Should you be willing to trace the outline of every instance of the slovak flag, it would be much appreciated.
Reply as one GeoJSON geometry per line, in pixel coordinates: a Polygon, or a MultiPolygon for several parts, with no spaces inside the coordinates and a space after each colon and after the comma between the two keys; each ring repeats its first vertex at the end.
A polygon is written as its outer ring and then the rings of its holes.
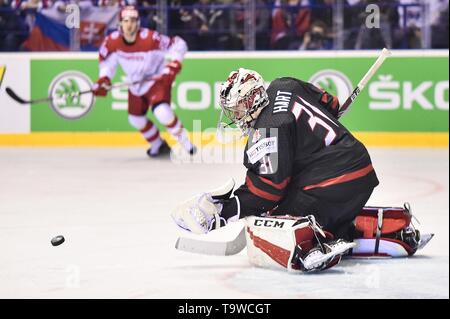
{"type": "Polygon", "coordinates": [[[71,44],[71,32],[72,34],[72,39],[79,41],[81,51],[97,51],[108,31],[117,27],[118,19],[117,21],[118,8],[110,7],[95,7],[91,6],[86,8],[81,8],[80,13],[80,28],[76,30],[70,28],[66,26],[66,19],[70,13],[58,11],[56,8],[44,9],[36,14],[35,24],[28,38],[24,43],[24,47],[31,51],[65,51],[70,50],[71,44]]]}

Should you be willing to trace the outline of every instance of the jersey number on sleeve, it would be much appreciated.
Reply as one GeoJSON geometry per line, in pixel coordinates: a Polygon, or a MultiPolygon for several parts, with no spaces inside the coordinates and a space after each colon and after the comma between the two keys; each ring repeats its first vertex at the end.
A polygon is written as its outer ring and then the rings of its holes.
{"type": "Polygon", "coordinates": [[[274,172],[271,160],[269,155],[264,155],[260,161],[261,165],[260,166],[260,173],[261,175],[268,174],[273,174],[274,172]]]}

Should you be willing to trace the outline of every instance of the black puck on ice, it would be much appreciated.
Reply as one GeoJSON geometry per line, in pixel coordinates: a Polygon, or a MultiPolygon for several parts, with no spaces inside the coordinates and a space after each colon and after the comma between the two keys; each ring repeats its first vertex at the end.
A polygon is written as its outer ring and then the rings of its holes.
{"type": "Polygon", "coordinates": [[[53,246],[57,246],[62,244],[65,240],[65,239],[62,235],[58,235],[60,236],[57,236],[53,238],[52,237],[51,243],[53,246]]]}

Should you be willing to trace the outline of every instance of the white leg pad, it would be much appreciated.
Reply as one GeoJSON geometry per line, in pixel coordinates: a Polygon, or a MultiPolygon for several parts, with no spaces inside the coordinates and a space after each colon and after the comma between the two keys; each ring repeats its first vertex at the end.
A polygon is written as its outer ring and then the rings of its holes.
{"type": "Polygon", "coordinates": [[[250,216],[245,219],[246,227],[247,252],[250,263],[258,267],[276,269],[292,270],[290,263],[296,244],[295,230],[301,228],[310,226],[308,221],[300,223],[299,225],[293,225],[299,220],[295,219],[262,217],[250,216]]]}

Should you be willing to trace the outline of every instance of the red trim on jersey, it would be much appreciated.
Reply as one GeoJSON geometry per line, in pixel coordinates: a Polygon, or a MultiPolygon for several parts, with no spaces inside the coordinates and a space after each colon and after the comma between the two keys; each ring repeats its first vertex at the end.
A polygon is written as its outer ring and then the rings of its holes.
{"type": "Polygon", "coordinates": [[[286,178],[285,180],[278,184],[274,183],[268,179],[264,178],[265,177],[258,176],[260,180],[266,184],[267,184],[279,190],[283,190],[289,183],[290,181],[290,177],[286,178]]]}
{"type": "Polygon", "coordinates": [[[350,173],[344,174],[340,176],[326,180],[316,184],[306,186],[302,189],[307,190],[315,188],[324,187],[325,187],[350,181],[351,181],[364,176],[373,171],[373,167],[372,164],[370,164],[364,168],[355,171],[350,173]]]}
{"type": "Polygon", "coordinates": [[[149,121],[148,121],[144,128],[139,131],[142,133],[144,133],[151,129],[153,127],[153,123],[149,121]]]}
{"type": "Polygon", "coordinates": [[[290,255],[290,251],[276,245],[255,235],[250,230],[247,226],[247,232],[249,233],[250,237],[253,242],[254,246],[260,249],[267,255],[272,259],[283,267],[287,268],[289,260],[290,255]]]}
{"type": "Polygon", "coordinates": [[[250,191],[250,192],[259,197],[272,201],[277,202],[280,200],[281,200],[282,196],[279,196],[271,194],[256,187],[248,176],[246,178],[246,183],[250,191]]]}

